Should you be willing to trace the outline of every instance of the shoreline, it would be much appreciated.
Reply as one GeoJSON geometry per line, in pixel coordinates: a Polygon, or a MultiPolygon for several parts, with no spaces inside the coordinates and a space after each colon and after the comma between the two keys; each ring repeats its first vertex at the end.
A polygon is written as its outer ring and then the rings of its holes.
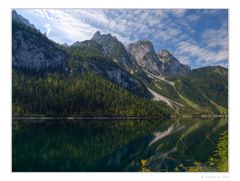
{"type": "Polygon", "coordinates": [[[22,120],[122,120],[126,119],[130,120],[147,119],[155,119],[180,118],[226,118],[229,116],[227,115],[176,115],[172,115],[168,117],[156,116],[75,116],[77,117],[71,116],[65,116],[67,117],[62,116],[58,116],[54,117],[50,116],[45,117],[41,116],[26,116],[28,117],[22,116],[11,117],[13,121],[22,120]]]}

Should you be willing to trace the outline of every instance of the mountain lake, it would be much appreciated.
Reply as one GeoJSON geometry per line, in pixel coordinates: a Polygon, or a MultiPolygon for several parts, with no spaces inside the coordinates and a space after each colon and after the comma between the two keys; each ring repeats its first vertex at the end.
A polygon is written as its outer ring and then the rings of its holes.
{"type": "Polygon", "coordinates": [[[174,171],[180,164],[191,166],[195,161],[206,162],[213,153],[216,147],[220,134],[228,129],[228,123],[227,118],[180,118],[182,119],[173,118],[168,120],[149,119],[131,120],[114,120],[110,119],[94,120],[75,120],[53,119],[49,120],[39,119],[13,120],[12,127],[12,167],[13,171],[44,171],[95,172],[136,172],[140,171],[142,161],[145,160],[148,164],[150,170],[156,172],[174,171]]]}

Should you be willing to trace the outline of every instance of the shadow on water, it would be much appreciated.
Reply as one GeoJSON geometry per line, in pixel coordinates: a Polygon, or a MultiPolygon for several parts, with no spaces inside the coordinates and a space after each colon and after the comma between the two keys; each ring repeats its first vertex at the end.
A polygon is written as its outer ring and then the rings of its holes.
{"type": "Polygon", "coordinates": [[[189,118],[187,119],[153,120],[41,120],[13,121],[13,138],[12,143],[13,149],[12,153],[13,171],[140,171],[141,165],[141,160],[146,159],[149,161],[149,166],[152,171],[173,171],[180,162],[190,166],[194,161],[206,162],[214,150],[220,133],[227,130],[227,118],[205,119],[195,119],[189,118]]]}

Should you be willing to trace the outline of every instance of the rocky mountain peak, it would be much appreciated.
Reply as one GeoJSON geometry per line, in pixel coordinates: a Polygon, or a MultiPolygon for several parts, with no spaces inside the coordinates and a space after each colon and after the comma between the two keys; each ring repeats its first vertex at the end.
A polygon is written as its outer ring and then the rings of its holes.
{"type": "Polygon", "coordinates": [[[72,47],[77,46],[81,44],[81,42],[77,41],[71,45],[72,47]]]}
{"type": "Polygon", "coordinates": [[[69,46],[67,45],[69,44],[65,43],[63,44],[62,45],[62,46],[67,47],[69,46]]]}
{"type": "Polygon", "coordinates": [[[166,58],[172,56],[170,52],[167,50],[160,50],[158,53],[158,55],[162,57],[162,58],[166,58]]]}
{"type": "Polygon", "coordinates": [[[134,43],[130,43],[127,47],[128,52],[134,57],[139,65],[145,70],[156,75],[165,76],[179,75],[184,74],[189,71],[190,71],[190,67],[182,64],[167,50],[162,50],[158,53],[155,53],[155,51],[153,45],[150,41],[146,40],[141,40],[134,43]]]}
{"type": "Polygon", "coordinates": [[[163,62],[162,73],[163,76],[169,76],[182,75],[190,71],[191,69],[190,67],[179,62],[179,60],[174,57],[169,51],[165,50],[161,50],[157,55],[159,59],[159,60],[163,62]]]}
{"type": "Polygon", "coordinates": [[[143,57],[147,54],[154,54],[155,56],[155,51],[153,45],[150,41],[146,40],[139,40],[139,41],[132,43],[128,44],[127,47],[128,52],[138,61],[138,60],[143,59],[143,57]]]}
{"type": "Polygon", "coordinates": [[[117,63],[125,68],[129,71],[131,71],[135,64],[136,64],[134,60],[132,58],[127,51],[125,47],[116,37],[111,35],[112,34],[101,34],[98,30],[93,36],[91,40],[94,41],[95,41],[100,44],[103,48],[104,52],[104,55],[113,59],[113,61],[117,63]]]}
{"type": "Polygon", "coordinates": [[[47,70],[48,71],[60,69],[62,70],[66,68],[65,67],[66,61],[68,57],[67,53],[59,49],[57,45],[45,36],[35,29],[30,31],[29,30],[29,26],[22,26],[22,23],[17,22],[13,20],[12,31],[12,37],[13,35],[12,44],[12,63],[14,67],[37,71],[47,70]]]}
{"type": "Polygon", "coordinates": [[[159,59],[163,62],[165,63],[169,63],[175,61],[179,61],[167,50],[162,50],[157,54],[159,59]]]}
{"type": "Polygon", "coordinates": [[[99,31],[95,32],[91,40],[94,40],[98,42],[111,41],[118,41],[116,37],[111,35],[110,33],[108,34],[102,34],[100,33],[102,32],[99,31]]]}
{"type": "Polygon", "coordinates": [[[98,39],[102,36],[101,35],[100,31],[96,31],[98,32],[95,32],[92,38],[94,41],[94,39],[98,39]]]}
{"type": "Polygon", "coordinates": [[[137,52],[141,54],[138,56],[142,57],[147,53],[155,53],[155,51],[153,45],[150,41],[146,40],[139,40],[139,41],[132,43],[131,43],[127,45],[127,49],[129,52],[133,52],[137,51],[137,52]]]}
{"type": "Polygon", "coordinates": [[[150,41],[146,40],[142,40],[132,43],[130,43],[127,47],[128,52],[132,55],[140,66],[147,71],[154,74],[159,75],[161,74],[162,64],[161,60],[160,62],[159,60],[156,53],[155,52],[153,45],[150,41]]]}
{"type": "Polygon", "coordinates": [[[36,29],[36,27],[32,24],[28,21],[30,20],[28,20],[17,13],[16,10],[13,10],[12,13],[12,20],[18,23],[23,24],[29,27],[36,29]]]}

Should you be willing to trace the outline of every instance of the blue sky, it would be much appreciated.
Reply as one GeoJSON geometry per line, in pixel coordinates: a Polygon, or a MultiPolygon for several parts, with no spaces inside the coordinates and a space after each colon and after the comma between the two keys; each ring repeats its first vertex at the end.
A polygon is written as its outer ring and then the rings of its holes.
{"type": "Polygon", "coordinates": [[[162,49],[167,49],[181,62],[189,65],[193,68],[201,67],[211,65],[217,65],[228,66],[228,10],[188,9],[190,10],[182,9],[125,9],[17,9],[16,11],[28,20],[44,33],[45,31],[49,38],[59,43],[66,43],[70,45],[77,41],[83,41],[91,38],[96,31],[100,31],[102,34],[106,33],[110,33],[115,36],[126,45],[131,42],[148,39],[152,42],[157,52],[162,49]]]}

